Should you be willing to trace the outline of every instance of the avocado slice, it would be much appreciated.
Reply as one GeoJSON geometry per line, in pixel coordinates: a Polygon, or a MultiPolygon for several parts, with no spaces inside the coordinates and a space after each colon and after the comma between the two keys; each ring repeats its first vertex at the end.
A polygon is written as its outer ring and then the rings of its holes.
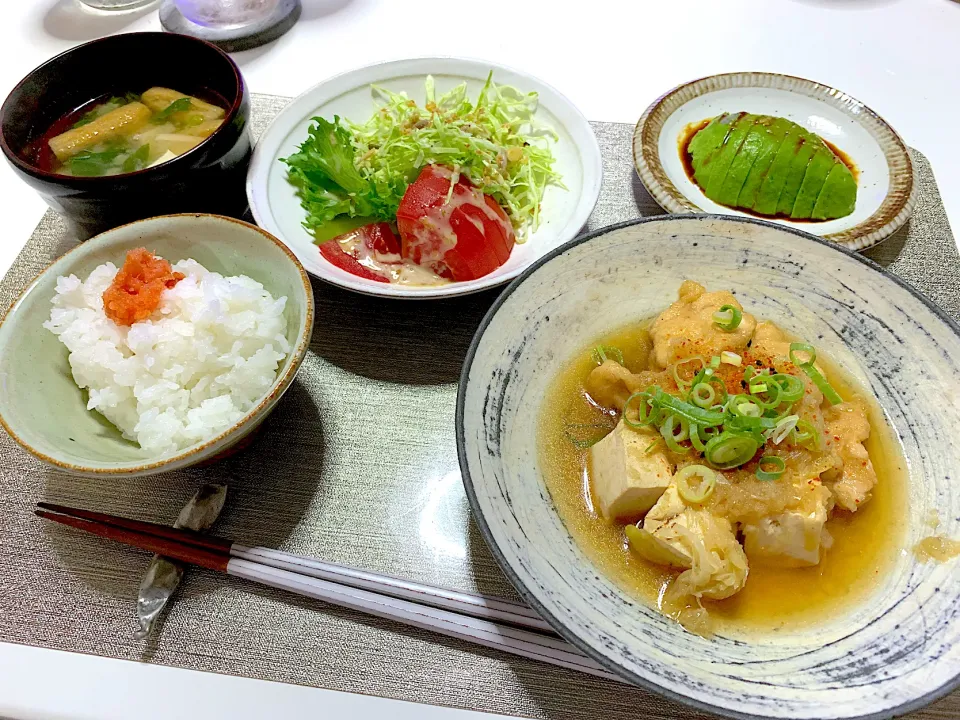
{"type": "Polygon", "coordinates": [[[772,120],[772,122],[764,123],[765,139],[762,148],[749,172],[736,202],[736,206],[748,209],[754,209],[758,199],[760,189],[791,126],[790,122],[781,118],[768,118],[762,120],[772,120]]]}
{"type": "Polygon", "coordinates": [[[790,215],[791,219],[809,219],[827,177],[835,164],[840,162],[833,152],[820,142],[820,146],[814,154],[809,163],[790,215]]]}
{"type": "Polygon", "coordinates": [[[780,197],[777,204],[776,214],[790,216],[809,164],[817,150],[823,146],[819,139],[804,131],[798,140],[799,146],[786,172],[786,177],[780,197]]]}
{"type": "Polygon", "coordinates": [[[820,220],[842,216],[852,212],[856,201],[857,183],[851,171],[817,135],[784,118],[740,112],[721,114],[711,120],[693,136],[681,152],[688,153],[694,180],[708,198],[724,205],[752,210],[761,215],[820,220]]]}
{"type": "Polygon", "coordinates": [[[822,220],[843,217],[852,213],[855,207],[857,190],[857,183],[848,167],[843,162],[838,162],[831,170],[824,183],[811,215],[813,220],[822,220]]]}
{"type": "Polygon", "coordinates": [[[766,137],[767,127],[771,119],[760,116],[750,128],[724,179],[716,199],[718,203],[730,206],[736,206],[743,185],[758,156],[762,150],[769,142],[766,137]]]}
{"type": "Polygon", "coordinates": [[[753,208],[758,214],[767,215],[774,215],[777,210],[778,201],[783,189],[789,167],[800,148],[801,136],[806,132],[799,126],[792,123],[761,185],[756,202],[753,208]]]}
{"type": "Polygon", "coordinates": [[[689,143],[687,149],[691,157],[691,163],[694,170],[694,181],[702,188],[707,186],[713,166],[711,161],[719,150],[740,114],[724,113],[714,119],[694,136],[689,143]]]}
{"type": "Polygon", "coordinates": [[[703,189],[706,196],[718,203],[719,193],[727,174],[749,131],[756,120],[758,116],[745,113],[734,123],[716,157],[711,161],[714,166],[707,184],[703,189]]]}

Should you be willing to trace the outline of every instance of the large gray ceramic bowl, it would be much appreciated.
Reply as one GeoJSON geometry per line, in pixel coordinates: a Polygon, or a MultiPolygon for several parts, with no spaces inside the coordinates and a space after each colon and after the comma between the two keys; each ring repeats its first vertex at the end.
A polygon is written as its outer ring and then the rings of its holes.
{"type": "Polygon", "coordinates": [[[892,571],[863,602],[813,627],[744,639],[696,636],[628,595],[593,566],[561,521],[542,478],[535,436],[545,392],[558,371],[590,342],[615,328],[653,316],[674,300],[681,281],[692,278],[713,289],[728,288],[754,313],[810,339],[873,391],[898,437],[909,467],[908,548],[932,532],[923,520],[935,509],[943,522],[937,534],[960,539],[960,328],[912,288],[864,258],[804,233],[763,222],[716,216],[672,216],[612,226],[569,243],[539,261],[504,291],[481,325],[464,366],[457,409],[458,448],[464,481],[477,522],[501,565],[528,601],[564,636],[602,664],[627,679],[700,708],[739,718],[882,718],[920,707],[956,687],[960,670],[960,558],[942,564],[918,562],[910,551],[899,554],[892,571]]]}

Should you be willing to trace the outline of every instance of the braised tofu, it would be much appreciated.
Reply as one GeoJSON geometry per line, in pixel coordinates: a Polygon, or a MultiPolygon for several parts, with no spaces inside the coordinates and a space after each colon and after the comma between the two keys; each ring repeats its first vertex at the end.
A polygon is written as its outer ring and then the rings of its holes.
{"type": "Polygon", "coordinates": [[[589,453],[593,493],[600,512],[604,518],[625,522],[638,519],[656,503],[669,484],[673,473],[673,466],[667,458],[658,434],[647,430],[637,431],[626,426],[622,420],[607,436],[591,447],[589,453]]]}
{"type": "Polygon", "coordinates": [[[653,344],[652,360],[662,369],[679,360],[697,355],[708,357],[727,351],[740,353],[747,347],[756,327],[756,321],[750,313],[743,312],[741,321],[737,328],[729,332],[720,329],[714,322],[713,316],[723,305],[730,305],[742,311],[742,306],[729,291],[706,292],[703,286],[689,280],[680,285],[678,300],[666,309],[651,325],[650,334],[653,344]]]}
{"type": "Polygon", "coordinates": [[[744,549],[751,562],[781,567],[800,567],[817,565],[821,558],[821,549],[825,536],[825,526],[830,506],[830,491],[825,488],[817,478],[807,480],[806,488],[797,507],[776,515],[765,517],[756,522],[743,524],[741,530],[744,540],[744,549]]]}
{"type": "Polygon", "coordinates": [[[645,518],[642,530],[650,536],[636,550],[652,561],[661,563],[652,556],[670,559],[669,565],[688,569],[677,578],[675,591],[681,594],[718,600],[729,597],[738,592],[746,582],[748,571],[747,557],[737,539],[732,525],[729,521],[698,507],[688,506],[681,498],[675,484],[671,484],[645,518]]]}

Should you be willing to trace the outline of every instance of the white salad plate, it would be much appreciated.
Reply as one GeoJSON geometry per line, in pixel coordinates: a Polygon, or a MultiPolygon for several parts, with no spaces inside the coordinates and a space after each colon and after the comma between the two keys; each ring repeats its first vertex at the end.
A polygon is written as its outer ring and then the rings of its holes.
{"type": "Polygon", "coordinates": [[[890,236],[908,220],[917,200],[918,187],[914,167],[903,139],[876,113],[847,94],[817,82],[775,73],[743,72],[710,76],[679,86],[655,101],[645,112],[636,126],[633,144],[635,166],[644,185],[658,204],[671,213],[716,213],[747,217],[759,217],[712,201],[687,175],[680,153],[680,141],[687,127],[724,113],[749,112],[786,118],[821,136],[846,154],[860,170],[855,211],[846,217],[826,221],[792,220],[784,218],[761,218],[816,234],[855,250],[865,249],[890,236]]]}
{"type": "Polygon", "coordinates": [[[567,98],[545,83],[525,73],[485,61],[445,57],[430,57],[387,62],[357,69],[327,79],[294,99],[270,124],[256,146],[248,175],[247,193],[252,213],[259,225],[288,245],[310,274],[341,287],[366,294],[398,298],[438,298],[467,294],[500,285],[515,277],[538,258],[576,236],[584,226],[599,197],[602,177],[602,162],[598,142],[587,120],[567,98]],[[542,204],[540,227],[514,248],[507,262],[495,271],[475,280],[428,287],[395,285],[363,279],[334,266],[322,258],[311,234],[301,225],[306,216],[293,185],[287,179],[287,166],[278,159],[292,155],[307,137],[313,116],[321,116],[332,121],[334,115],[364,123],[378,107],[369,86],[374,83],[395,92],[403,92],[422,105],[427,75],[435,78],[437,96],[466,81],[470,99],[474,101],[492,69],[494,83],[513,86],[523,92],[537,91],[540,104],[534,118],[552,127],[560,139],[550,145],[556,161],[554,168],[561,176],[566,189],[552,186],[546,190],[542,204]]]}
{"type": "Polygon", "coordinates": [[[960,443],[952,440],[960,423],[956,378],[960,376],[960,326],[904,282],[858,254],[800,231],[756,220],[712,215],[676,215],[626,222],[583,236],[538,261],[500,295],[480,326],[466,358],[459,387],[456,428],[460,465],[473,516],[499,563],[528,602],[566,638],[611,671],[634,683],[705,710],[739,718],[815,719],[886,718],[916,709],[957,688],[960,673],[960,557],[941,563],[921,563],[909,549],[930,534],[960,539],[960,443]],[[730,289],[749,311],[813,342],[873,393],[902,449],[908,476],[904,547],[885,576],[862,597],[814,622],[768,632],[724,630],[711,637],[696,636],[624,590],[591,561],[561,520],[541,473],[537,430],[551,383],[568,363],[605,334],[656,315],[674,301],[684,279],[696,280],[711,290],[730,289]],[[935,510],[942,524],[934,531],[928,521],[935,510]]]}

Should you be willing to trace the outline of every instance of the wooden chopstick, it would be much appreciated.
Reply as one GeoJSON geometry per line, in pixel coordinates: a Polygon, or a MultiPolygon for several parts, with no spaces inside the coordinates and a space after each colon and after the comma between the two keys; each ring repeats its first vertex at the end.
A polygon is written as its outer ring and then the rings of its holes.
{"type": "Polygon", "coordinates": [[[36,509],[35,514],[41,517],[88,532],[92,534],[146,550],[209,569],[226,573],[230,555],[185,544],[179,544],[172,540],[143,533],[93,520],[62,514],[56,514],[43,509],[36,509]]]}
{"type": "Polygon", "coordinates": [[[36,507],[58,514],[87,520],[133,531],[224,554],[228,554],[233,542],[218,537],[200,533],[184,528],[176,528],[155,523],[134,520],[117,516],[50,503],[39,502],[36,507]]]}
{"type": "Polygon", "coordinates": [[[551,632],[550,628],[531,608],[510,601],[448,590],[290,554],[267,548],[251,548],[223,539],[159,525],[58,505],[42,503],[37,515],[87,532],[186,562],[246,579],[497,649],[610,679],[620,680],[551,632]]]}
{"type": "MultiPolygon", "coordinates": [[[[221,554],[338,583],[484,619],[508,623],[540,632],[555,633],[550,625],[526,605],[499,598],[460,592],[283,552],[268,548],[243,546],[224,539],[187,530],[49,503],[38,503],[38,507],[60,514],[56,516],[36,514],[86,531],[87,527],[59,520],[60,516],[77,517],[107,526],[133,531],[174,543],[148,546],[133,541],[134,536],[126,536],[121,542],[181,560],[178,554],[180,543],[221,554]]],[[[115,533],[90,531],[96,535],[119,540],[115,533]]],[[[210,565],[196,562],[206,568],[210,565]]]]}

